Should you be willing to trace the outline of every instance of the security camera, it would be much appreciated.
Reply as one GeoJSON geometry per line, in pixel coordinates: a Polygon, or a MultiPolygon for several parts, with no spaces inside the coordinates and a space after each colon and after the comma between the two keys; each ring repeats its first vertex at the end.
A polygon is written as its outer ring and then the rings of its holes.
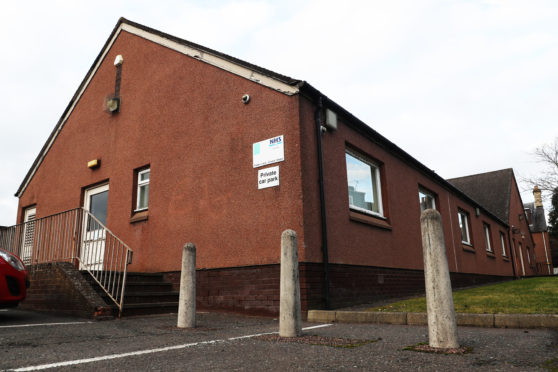
{"type": "Polygon", "coordinates": [[[248,94],[244,94],[242,97],[242,101],[244,104],[248,104],[250,101],[250,96],[248,94]]]}

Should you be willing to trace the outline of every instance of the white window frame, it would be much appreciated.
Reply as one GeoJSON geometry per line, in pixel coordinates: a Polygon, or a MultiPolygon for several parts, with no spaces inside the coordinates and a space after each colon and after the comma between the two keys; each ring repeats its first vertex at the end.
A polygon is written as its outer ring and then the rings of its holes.
{"type": "MultiPolygon", "coordinates": [[[[135,212],[147,210],[148,208],[149,202],[150,201],[148,201],[147,206],[139,208],[141,207],[139,206],[140,200],[140,194],[141,196],[140,190],[142,187],[149,186],[150,180],[150,168],[148,168],[137,172],[136,181],[137,181],[136,196],[136,207],[135,212]],[[141,181],[141,175],[146,174],[144,173],[149,173],[149,178],[146,180],[141,181]]],[[[148,193],[148,200],[149,200],[149,191],[148,193]]]]}
{"type": "MultiPolygon", "coordinates": [[[[354,210],[375,216],[379,217],[384,218],[383,208],[381,187],[380,172],[380,166],[375,162],[364,156],[352,149],[346,148],[345,153],[353,157],[366,164],[370,167],[371,172],[374,172],[374,176],[370,174],[371,179],[375,179],[375,182],[372,182],[372,187],[376,188],[377,203],[378,207],[378,212],[373,211],[353,205],[349,195],[349,207],[354,210]]],[[[348,178],[347,179],[347,186],[348,184],[348,178]]]]}
{"type": "MultiPolygon", "coordinates": [[[[460,227],[460,233],[462,230],[461,226],[465,226],[465,228],[466,236],[467,240],[461,240],[463,244],[472,245],[469,224],[469,214],[466,212],[462,210],[458,210],[458,220],[460,227]]],[[[463,237],[463,234],[461,233],[461,237],[463,237]]]]}
{"type": "Polygon", "coordinates": [[[505,237],[503,232],[500,232],[500,237],[502,249],[502,255],[503,257],[507,257],[507,255],[505,243],[505,237]]]}
{"type": "Polygon", "coordinates": [[[486,251],[492,253],[493,253],[493,250],[491,242],[491,236],[490,225],[486,223],[483,223],[483,227],[485,238],[486,251]]]}
{"type": "Polygon", "coordinates": [[[419,205],[422,213],[422,205],[421,194],[423,194],[426,196],[431,198],[432,200],[432,209],[436,210],[437,209],[436,204],[436,195],[430,191],[422,187],[419,187],[419,205]]]}

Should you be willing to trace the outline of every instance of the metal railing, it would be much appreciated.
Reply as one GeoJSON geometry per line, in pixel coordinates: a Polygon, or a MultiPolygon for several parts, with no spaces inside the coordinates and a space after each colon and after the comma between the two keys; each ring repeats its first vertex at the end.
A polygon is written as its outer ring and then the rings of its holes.
{"type": "Polygon", "coordinates": [[[127,270],[132,258],[132,250],[90,213],[82,208],[76,208],[0,230],[0,247],[19,256],[31,272],[40,264],[59,262],[70,262],[80,270],[88,272],[95,281],[118,307],[120,316],[123,309],[127,270]]]}

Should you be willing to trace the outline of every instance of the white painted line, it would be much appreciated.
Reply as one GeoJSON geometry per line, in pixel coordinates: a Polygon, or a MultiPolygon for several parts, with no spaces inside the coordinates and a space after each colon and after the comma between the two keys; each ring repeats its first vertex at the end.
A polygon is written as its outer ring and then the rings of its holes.
{"type": "MultiPolygon", "coordinates": [[[[265,333],[262,333],[236,337],[229,338],[225,340],[223,339],[197,342],[153,349],[143,350],[119,354],[115,354],[83,359],[62,362],[25,367],[11,370],[14,371],[30,371],[47,369],[95,362],[128,357],[162,352],[187,348],[200,345],[213,344],[221,342],[257,337],[263,335],[279,333],[277,332],[269,332],[265,333]]],[[[321,325],[303,328],[305,330],[330,326],[333,324],[324,324],[321,325]]]]}
{"type": "Polygon", "coordinates": [[[322,325],[318,325],[309,327],[302,328],[303,330],[307,330],[321,328],[331,326],[334,324],[320,324],[322,325]]]}
{"type": "Polygon", "coordinates": [[[93,323],[90,321],[86,321],[88,322],[71,322],[51,323],[44,323],[28,324],[12,325],[4,326],[0,326],[0,329],[9,328],[33,327],[40,326],[50,326],[67,325],[84,324],[93,323]]]}

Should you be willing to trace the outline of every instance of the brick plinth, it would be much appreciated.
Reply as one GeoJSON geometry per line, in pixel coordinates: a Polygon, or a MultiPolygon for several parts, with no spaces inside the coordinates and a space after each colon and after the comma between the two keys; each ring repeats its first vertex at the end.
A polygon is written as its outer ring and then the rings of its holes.
{"type": "Polygon", "coordinates": [[[81,273],[69,262],[63,263],[52,263],[28,266],[30,285],[28,290],[26,299],[18,306],[23,309],[46,311],[55,311],[59,313],[84,317],[89,318],[99,318],[107,316],[112,316],[112,310],[83,277],[81,273]]]}
{"type": "MultiPolygon", "coordinates": [[[[197,308],[238,312],[263,315],[279,315],[280,266],[276,265],[254,266],[217,269],[199,269],[196,274],[197,308]]],[[[409,270],[362,266],[331,264],[329,268],[330,274],[330,303],[332,308],[337,308],[367,303],[371,303],[392,298],[400,298],[424,294],[424,275],[422,270],[409,270]]],[[[302,312],[312,309],[322,309],[325,305],[323,294],[323,265],[318,263],[299,263],[302,312]]],[[[510,277],[457,273],[450,273],[453,289],[511,279],[510,277]]],[[[165,280],[172,282],[175,290],[179,290],[180,272],[166,272],[165,280]]]]}

